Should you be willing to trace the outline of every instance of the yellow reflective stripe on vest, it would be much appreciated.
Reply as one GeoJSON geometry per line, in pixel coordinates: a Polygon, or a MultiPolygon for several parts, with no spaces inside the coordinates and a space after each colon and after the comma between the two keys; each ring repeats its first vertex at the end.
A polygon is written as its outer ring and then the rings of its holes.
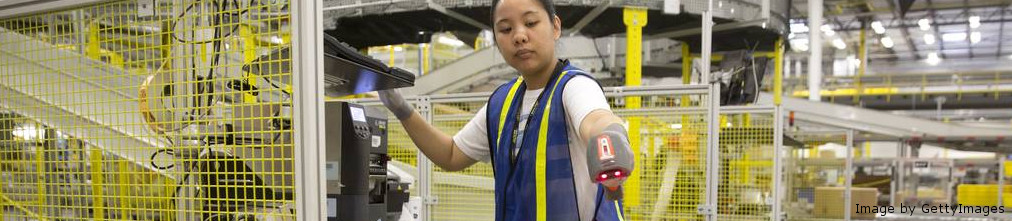
{"type": "Polygon", "coordinates": [[[621,208],[617,199],[615,202],[614,200],[614,205],[616,210],[616,214],[617,216],[619,221],[625,221],[624,218],[623,211],[621,211],[621,208]]]}
{"type": "Polygon", "coordinates": [[[563,71],[549,92],[550,94],[546,103],[539,129],[539,135],[536,158],[536,172],[535,176],[536,180],[537,219],[539,221],[546,221],[547,217],[547,213],[546,174],[547,140],[549,117],[551,110],[551,106],[555,92],[559,84],[568,72],[569,71],[563,71]]]}
{"type": "Polygon", "coordinates": [[[524,77],[519,77],[515,83],[511,87],[508,93],[504,104],[501,108],[498,127],[496,145],[501,144],[502,133],[506,118],[507,118],[509,109],[512,104],[514,98],[517,90],[522,83],[524,77]]]}

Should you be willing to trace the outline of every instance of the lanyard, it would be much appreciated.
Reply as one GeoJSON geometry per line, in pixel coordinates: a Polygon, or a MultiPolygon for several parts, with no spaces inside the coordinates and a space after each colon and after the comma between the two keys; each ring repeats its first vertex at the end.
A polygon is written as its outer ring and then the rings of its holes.
{"type": "MultiPolygon", "coordinates": [[[[518,138],[520,118],[521,114],[520,114],[522,107],[523,101],[520,106],[515,113],[515,123],[516,125],[513,129],[510,146],[509,145],[510,150],[509,155],[510,153],[511,164],[515,164],[520,151],[523,151],[523,147],[515,154],[513,152],[513,148],[521,148],[522,144],[518,147],[516,143],[518,138]]],[[[533,114],[538,107],[541,99],[546,92],[547,88],[543,88],[542,92],[539,94],[537,99],[531,109],[526,120],[524,127],[526,132],[529,128],[531,119],[534,118],[533,114]]],[[[523,96],[527,96],[526,95],[525,91],[522,97],[521,95],[521,100],[523,100],[523,96]]],[[[548,114],[547,112],[542,114],[548,114]]]]}

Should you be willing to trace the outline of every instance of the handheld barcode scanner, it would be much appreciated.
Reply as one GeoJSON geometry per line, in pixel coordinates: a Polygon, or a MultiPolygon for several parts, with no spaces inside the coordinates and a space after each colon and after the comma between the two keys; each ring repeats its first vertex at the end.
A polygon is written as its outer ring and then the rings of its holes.
{"type": "Polygon", "coordinates": [[[590,139],[587,151],[587,161],[589,174],[594,182],[602,184],[606,190],[606,195],[609,200],[616,200],[621,199],[622,193],[620,186],[633,171],[634,165],[634,160],[627,136],[624,129],[621,125],[614,125],[608,127],[602,134],[590,139]]]}

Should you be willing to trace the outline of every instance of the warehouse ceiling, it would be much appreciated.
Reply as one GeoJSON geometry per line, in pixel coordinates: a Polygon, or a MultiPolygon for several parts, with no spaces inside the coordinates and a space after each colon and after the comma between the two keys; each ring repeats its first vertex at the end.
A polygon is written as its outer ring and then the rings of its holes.
{"type": "MultiPolygon", "coordinates": [[[[1006,58],[1012,54],[1012,38],[1005,33],[1012,26],[1006,25],[1012,18],[1009,8],[1011,0],[915,0],[905,12],[901,9],[900,5],[892,0],[865,0],[861,1],[845,0],[824,0],[825,27],[818,29],[829,29],[833,31],[823,30],[824,43],[829,52],[842,51],[853,53],[857,51],[862,21],[866,21],[869,62],[873,63],[883,61],[899,62],[904,61],[925,60],[932,56],[941,59],[953,59],[1006,58]],[[836,39],[841,39],[847,46],[843,49],[837,49],[832,42],[836,39]],[[884,38],[888,38],[893,47],[887,47],[884,38]],[[878,22],[881,27],[872,28],[874,22],[878,22]]],[[[791,45],[796,48],[800,45],[807,48],[808,30],[806,17],[808,12],[807,0],[794,0],[792,6],[791,37],[791,45]]]]}
{"type": "MultiPolygon", "coordinates": [[[[463,7],[443,8],[421,5],[420,1],[377,1],[382,7],[383,13],[364,13],[341,9],[342,13],[324,13],[330,24],[326,32],[356,48],[407,43],[428,43],[433,32],[452,32],[466,42],[472,43],[480,31],[490,26],[490,7],[476,3],[474,7],[463,7]]],[[[627,28],[623,23],[623,8],[612,5],[576,4],[561,4],[556,8],[564,30],[594,38],[598,37],[624,34],[627,28]],[[580,24],[583,19],[589,20],[580,24]]],[[[715,30],[713,47],[715,51],[733,50],[751,48],[762,50],[772,50],[772,43],[780,36],[776,30],[765,28],[758,23],[727,31],[715,30]]],[[[649,10],[647,24],[643,29],[643,35],[647,37],[658,34],[701,27],[701,18],[698,14],[684,13],[675,15],[665,14],[658,10],[649,10]]],[[[699,50],[701,41],[698,33],[671,38],[676,40],[688,42],[694,52],[699,50]]],[[[734,22],[731,20],[714,18],[717,24],[734,22]]],[[[371,5],[361,7],[380,7],[371,5]]]]}

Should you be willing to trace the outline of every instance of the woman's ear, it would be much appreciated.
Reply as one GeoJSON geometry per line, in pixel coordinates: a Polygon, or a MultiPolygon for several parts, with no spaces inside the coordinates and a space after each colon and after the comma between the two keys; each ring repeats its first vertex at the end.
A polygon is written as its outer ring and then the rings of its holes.
{"type": "Polygon", "coordinates": [[[557,40],[561,37],[561,19],[556,15],[553,16],[553,21],[554,39],[557,40]]]}

